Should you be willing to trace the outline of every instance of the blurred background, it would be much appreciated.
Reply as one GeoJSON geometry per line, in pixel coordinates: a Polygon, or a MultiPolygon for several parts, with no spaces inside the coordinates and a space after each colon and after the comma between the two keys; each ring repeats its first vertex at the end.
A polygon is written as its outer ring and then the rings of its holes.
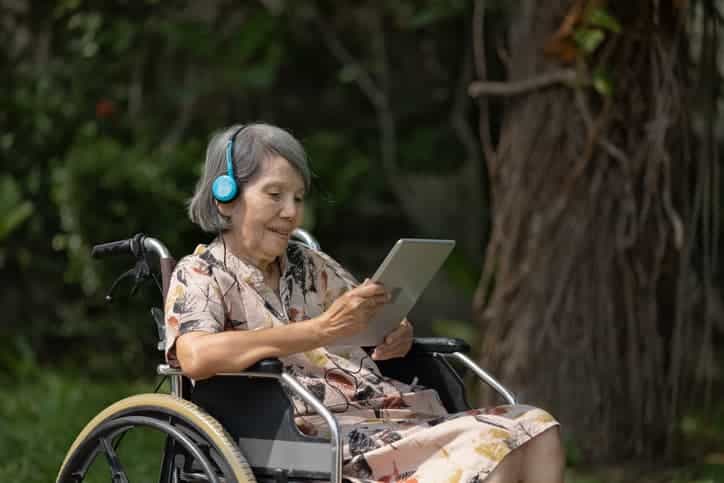
{"type": "MultiPolygon", "coordinates": [[[[717,0],[500,0],[401,0],[393,2],[254,0],[164,1],[0,0],[1,69],[0,112],[0,335],[0,481],[50,482],[75,436],[99,410],[123,396],[155,389],[156,335],[149,309],[160,304],[157,290],[149,284],[131,298],[128,285],[120,286],[111,305],[103,299],[115,278],[134,263],[130,260],[92,260],[91,245],[144,233],[161,239],[178,259],[210,239],[187,220],[185,207],[203,163],[205,146],[213,132],[235,122],[264,121],[289,129],[306,146],[314,175],[304,223],[328,252],[362,279],[373,271],[399,237],[457,239],[456,249],[412,313],[418,334],[462,337],[473,345],[475,356],[526,402],[548,408],[562,421],[570,482],[724,482],[724,307],[721,302],[722,141],[721,36],[724,2],[717,0]]],[[[153,480],[159,442],[129,441],[139,481],[153,480]]],[[[487,390],[470,385],[471,395],[481,404],[496,402],[487,390]]]]}

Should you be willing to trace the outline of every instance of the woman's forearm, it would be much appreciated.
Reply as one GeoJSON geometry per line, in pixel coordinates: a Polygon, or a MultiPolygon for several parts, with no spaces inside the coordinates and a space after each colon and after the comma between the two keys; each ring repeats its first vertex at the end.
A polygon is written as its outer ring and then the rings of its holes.
{"type": "Polygon", "coordinates": [[[217,333],[191,332],[180,336],[176,342],[176,354],[184,374],[196,380],[204,379],[223,372],[239,372],[265,358],[280,357],[309,350],[323,346],[328,342],[320,317],[273,328],[248,331],[244,330],[225,331],[217,333]]]}

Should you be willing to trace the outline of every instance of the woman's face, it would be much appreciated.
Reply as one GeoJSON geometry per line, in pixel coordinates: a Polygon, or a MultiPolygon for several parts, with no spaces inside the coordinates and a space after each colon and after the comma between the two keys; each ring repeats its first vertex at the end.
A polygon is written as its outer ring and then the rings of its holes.
{"type": "Polygon", "coordinates": [[[258,265],[268,263],[285,252],[291,234],[302,222],[304,203],[305,187],[303,178],[287,160],[279,156],[273,156],[262,161],[259,171],[242,189],[239,197],[231,203],[218,205],[223,215],[231,217],[231,230],[235,247],[245,257],[258,265]]]}

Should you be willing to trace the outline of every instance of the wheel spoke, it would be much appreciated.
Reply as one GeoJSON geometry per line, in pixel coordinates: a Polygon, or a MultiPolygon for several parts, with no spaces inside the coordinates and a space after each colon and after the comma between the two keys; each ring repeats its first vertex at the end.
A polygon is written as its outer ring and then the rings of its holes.
{"type": "Polygon", "coordinates": [[[105,452],[105,455],[111,471],[111,481],[114,483],[129,483],[128,478],[115,450],[106,437],[100,438],[100,443],[105,452]]]}

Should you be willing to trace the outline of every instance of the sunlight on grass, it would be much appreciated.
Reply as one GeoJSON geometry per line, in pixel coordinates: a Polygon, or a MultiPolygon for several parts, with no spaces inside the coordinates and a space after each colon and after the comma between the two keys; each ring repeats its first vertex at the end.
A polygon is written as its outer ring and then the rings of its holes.
{"type": "MultiPolygon", "coordinates": [[[[134,394],[153,391],[155,385],[153,380],[131,382],[93,381],[67,374],[39,370],[19,380],[2,380],[3,393],[0,399],[0,420],[3,426],[0,435],[0,482],[44,483],[55,480],[58,470],[68,448],[87,422],[108,405],[124,397],[134,394]]],[[[160,453],[157,435],[137,435],[129,433],[122,444],[120,449],[130,461],[134,461],[134,475],[139,475],[131,481],[151,481],[158,469],[160,453]]],[[[103,469],[94,468],[94,481],[110,481],[106,461],[101,461],[103,469]]]]}

